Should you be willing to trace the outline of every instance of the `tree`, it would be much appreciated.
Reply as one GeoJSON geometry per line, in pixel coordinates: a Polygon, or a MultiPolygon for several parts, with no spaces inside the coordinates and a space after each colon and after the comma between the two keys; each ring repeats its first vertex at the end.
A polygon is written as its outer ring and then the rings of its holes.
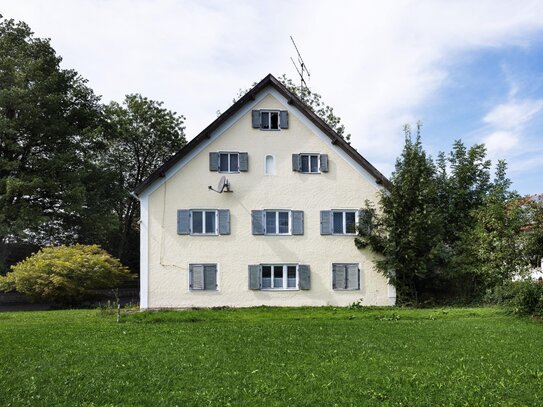
{"type": "Polygon", "coordinates": [[[367,207],[368,211],[372,213],[373,223],[370,233],[361,233],[355,242],[359,248],[369,244],[375,250],[383,254],[383,258],[376,263],[378,269],[396,286],[398,303],[417,302],[421,293],[425,292],[429,281],[433,281],[435,274],[439,271],[442,234],[442,220],[439,208],[435,165],[422,148],[420,134],[421,124],[419,123],[414,141],[409,126],[405,126],[405,143],[403,151],[397,161],[391,180],[392,186],[390,191],[383,191],[380,198],[381,214],[377,215],[375,208],[367,207]]]}
{"type": "Polygon", "coordinates": [[[475,220],[475,225],[464,234],[465,247],[469,247],[470,262],[464,262],[473,266],[466,271],[478,277],[482,295],[486,289],[500,284],[505,281],[510,281],[513,276],[520,273],[529,263],[524,254],[524,245],[521,238],[523,228],[526,224],[525,212],[522,206],[518,205],[518,195],[509,190],[511,183],[506,176],[506,165],[505,161],[499,161],[497,166],[495,179],[481,205],[473,211],[472,215],[475,220]]]}
{"type": "Polygon", "coordinates": [[[92,149],[100,122],[101,109],[98,98],[75,71],[60,68],[61,57],[57,56],[47,39],[35,38],[26,23],[2,19],[0,23],[0,261],[0,269],[5,268],[9,244],[17,242],[37,244],[47,244],[73,241],[77,239],[78,214],[85,202],[87,192],[82,180],[86,152],[92,149]]]}
{"type": "Polygon", "coordinates": [[[30,296],[34,301],[50,301],[66,303],[75,303],[92,296],[92,290],[96,289],[116,287],[124,281],[132,277],[126,268],[116,259],[96,245],[76,245],[72,246],[61,246],[44,248],[23,261],[12,267],[12,271],[5,276],[0,276],[0,291],[16,291],[30,296]]]}
{"type": "Polygon", "coordinates": [[[519,198],[517,202],[520,207],[524,208],[526,212],[525,223],[522,229],[524,240],[524,250],[529,263],[533,268],[540,267],[543,257],[543,195],[536,195],[519,198]]]}
{"type": "MultiPolygon", "coordinates": [[[[289,91],[295,95],[311,110],[333,129],[337,134],[348,142],[350,141],[351,134],[345,134],[345,125],[341,123],[341,118],[334,113],[334,109],[330,106],[324,103],[320,94],[311,91],[308,87],[295,84],[294,81],[283,74],[278,79],[289,91]]],[[[240,89],[236,97],[233,102],[240,98],[247,93],[249,89],[244,90],[240,89]]],[[[254,82],[252,86],[253,88],[258,82],[254,82]]]]}
{"type": "Polygon", "coordinates": [[[138,229],[139,208],[137,199],[131,195],[132,191],[159,166],[186,144],[184,132],[184,117],[162,107],[163,103],[151,100],[138,94],[127,95],[122,105],[116,102],[112,102],[104,108],[105,123],[103,138],[106,148],[99,159],[101,167],[111,180],[110,193],[114,201],[113,210],[116,216],[118,229],[115,238],[115,252],[124,264],[129,264],[136,268],[139,250],[138,229]]]}
{"type": "Polygon", "coordinates": [[[517,204],[518,196],[510,190],[510,182],[507,178],[505,161],[498,162],[495,180],[490,179],[491,162],[487,160],[484,144],[466,148],[461,141],[455,141],[451,154],[440,153],[435,164],[422,148],[419,123],[416,140],[412,140],[409,128],[406,128],[406,142],[391,179],[392,186],[390,191],[384,191],[380,198],[380,211],[367,203],[366,217],[360,219],[360,225],[355,243],[360,249],[369,246],[384,257],[376,262],[377,268],[396,285],[399,303],[427,301],[472,301],[481,299],[485,291],[509,279],[528,263],[524,254],[527,245],[522,237],[521,231],[527,223],[526,211],[522,205],[517,204]]]}

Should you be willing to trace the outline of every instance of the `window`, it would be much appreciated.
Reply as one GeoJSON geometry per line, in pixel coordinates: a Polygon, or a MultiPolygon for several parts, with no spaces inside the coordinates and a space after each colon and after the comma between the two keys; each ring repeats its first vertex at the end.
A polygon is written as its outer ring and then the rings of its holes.
{"type": "Polygon", "coordinates": [[[265,174],[268,175],[274,175],[276,174],[275,167],[275,163],[274,156],[272,155],[266,155],[265,160],[265,174]]]}
{"type": "Polygon", "coordinates": [[[262,283],[262,289],[296,289],[298,286],[298,280],[297,265],[261,265],[262,283]]]}
{"type": "Polygon", "coordinates": [[[333,282],[332,282],[334,290],[360,290],[360,272],[358,264],[354,263],[334,263],[332,266],[332,278],[333,282]]]}
{"type": "Polygon", "coordinates": [[[209,234],[213,235],[217,234],[217,210],[191,210],[191,234],[209,234]]]}
{"type": "Polygon", "coordinates": [[[299,153],[297,154],[292,154],[292,169],[297,172],[310,174],[313,173],[323,173],[328,172],[328,154],[308,153],[299,153]]]}
{"type": "Polygon", "coordinates": [[[265,223],[265,234],[278,235],[284,234],[285,235],[290,233],[290,211],[264,211],[265,223]]]}
{"type": "Polygon", "coordinates": [[[189,287],[191,291],[208,290],[217,290],[218,287],[217,282],[217,264],[189,264],[189,287]]]}
{"type": "Polygon", "coordinates": [[[260,110],[252,110],[252,127],[256,129],[267,130],[273,130],[288,129],[288,111],[284,110],[266,109],[260,110]]]}
{"type": "Polygon", "coordinates": [[[252,235],[304,235],[304,212],[297,210],[251,210],[252,230],[252,235]]]}
{"type": "Polygon", "coordinates": [[[177,235],[230,235],[230,211],[227,209],[177,209],[177,235]]]}
{"type": "Polygon", "coordinates": [[[319,171],[319,166],[318,162],[319,160],[319,156],[317,155],[304,154],[300,155],[301,165],[301,172],[304,173],[318,173],[319,171]]]}
{"type": "Polygon", "coordinates": [[[219,172],[239,172],[239,153],[219,153],[219,172]]]}
{"type": "Polygon", "coordinates": [[[255,265],[249,265],[249,289],[254,290],[309,290],[311,285],[311,279],[310,266],[306,264],[257,264],[255,265]]]}
{"type": "Polygon", "coordinates": [[[264,130],[279,130],[280,126],[280,111],[268,111],[262,110],[264,111],[260,111],[260,128],[264,130]]]}
{"type": "Polygon", "coordinates": [[[348,211],[350,210],[342,211],[338,211],[334,210],[332,213],[332,234],[356,234],[356,210],[348,211]]]}
{"type": "Polygon", "coordinates": [[[249,159],[247,152],[209,152],[209,171],[217,171],[227,173],[233,173],[244,172],[248,171],[249,159]]]}

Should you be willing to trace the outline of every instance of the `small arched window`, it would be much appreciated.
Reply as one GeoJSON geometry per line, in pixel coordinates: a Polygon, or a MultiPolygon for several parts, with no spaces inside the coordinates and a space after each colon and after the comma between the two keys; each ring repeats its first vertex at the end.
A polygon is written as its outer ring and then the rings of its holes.
{"type": "Polygon", "coordinates": [[[275,175],[276,171],[275,170],[275,163],[274,156],[272,155],[266,155],[265,160],[265,174],[268,175],[275,175]]]}

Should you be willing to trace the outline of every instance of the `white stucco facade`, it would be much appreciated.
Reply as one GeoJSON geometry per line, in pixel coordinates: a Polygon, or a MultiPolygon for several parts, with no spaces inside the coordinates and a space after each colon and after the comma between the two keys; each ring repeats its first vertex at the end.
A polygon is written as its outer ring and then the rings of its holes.
{"type": "Polygon", "coordinates": [[[141,308],[170,308],[227,306],[242,307],[262,305],[278,306],[329,305],[345,306],[360,300],[366,305],[390,305],[395,303],[395,292],[384,277],[376,271],[373,264],[374,256],[370,249],[356,249],[353,235],[320,235],[320,211],[335,209],[360,209],[367,198],[375,202],[380,187],[372,176],[338,147],[298,110],[287,103],[286,99],[272,88],[267,88],[224,123],[193,151],[141,193],[141,308]],[[311,286],[309,290],[250,290],[248,284],[248,265],[263,264],[305,264],[310,266],[311,286]],[[230,209],[230,234],[207,236],[179,235],[177,231],[177,213],[178,209],[230,209]],[[252,234],[251,211],[265,209],[304,210],[304,235],[271,236],[252,234]],[[221,174],[209,170],[209,153],[219,151],[248,152],[249,171],[227,175],[233,192],[219,194],[209,190],[208,186],[216,186],[221,174]],[[250,112],[254,109],[277,109],[289,111],[289,128],[277,131],[264,131],[252,128],[250,112]],[[217,291],[189,290],[189,264],[217,263],[217,291]],[[338,291],[332,288],[332,263],[357,263],[360,270],[360,290],[338,291]],[[329,154],[329,172],[316,174],[304,174],[292,171],[292,153],[310,153],[329,154]],[[274,159],[274,175],[266,175],[266,158],[270,154],[274,159]]]}

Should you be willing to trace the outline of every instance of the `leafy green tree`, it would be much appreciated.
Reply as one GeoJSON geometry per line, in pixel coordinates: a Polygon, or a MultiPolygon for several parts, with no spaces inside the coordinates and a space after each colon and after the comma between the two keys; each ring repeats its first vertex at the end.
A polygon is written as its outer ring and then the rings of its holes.
{"type": "Polygon", "coordinates": [[[351,134],[345,132],[345,127],[343,123],[341,123],[341,118],[334,113],[334,109],[330,106],[324,103],[320,94],[311,91],[308,87],[295,84],[294,81],[284,74],[278,78],[288,90],[294,94],[314,112],[326,123],[341,137],[349,142],[350,140],[351,134]]]}
{"type": "Polygon", "coordinates": [[[517,201],[519,206],[523,208],[526,212],[525,223],[522,229],[524,240],[525,253],[530,265],[534,268],[540,267],[543,257],[543,195],[537,195],[533,196],[527,196],[522,198],[517,201]]]}
{"type": "Polygon", "coordinates": [[[99,125],[101,108],[98,98],[75,71],[60,68],[61,57],[57,56],[47,39],[35,38],[31,30],[25,23],[12,20],[0,19],[0,269],[5,266],[9,245],[16,242],[47,244],[73,241],[77,239],[77,227],[80,209],[84,206],[87,192],[82,180],[85,157],[88,150],[92,150],[99,125]]]}
{"type": "Polygon", "coordinates": [[[112,102],[104,108],[105,124],[103,138],[106,148],[99,159],[101,167],[111,180],[110,193],[114,200],[113,210],[117,219],[117,230],[115,242],[115,253],[123,262],[137,268],[139,252],[139,240],[137,220],[139,219],[139,207],[137,199],[131,195],[132,191],[159,166],[186,144],[183,125],[185,118],[163,107],[163,103],[151,100],[138,94],[127,95],[122,105],[116,102],[112,102]]]}
{"type": "Polygon", "coordinates": [[[373,219],[372,231],[363,233],[354,241],[359,248],[368,244],[375,250],[383,254],[383,258],[376,263],[379,270],[396,286],[398,303],[418,302],[420,296],[434,279],[435,274],[439,270],[442,235],[442,219],[439,209],[436,176],[436,168],[431,158],[427,156],[422,147],[420,135],[421,124],[419,123],[414,141],[409,126],[405,126],[405,146],[396,163],[395,170],[391,177],[392,186],[390,190],[381,192],[380,203],[382,213],[378,217],[375,208],[369,207],[373,219]]]}
{"type": "Polygon", "coordinates": [[[49,301],[65,303],[76,303],[92,296],[92,290],[96,289],[117,287],[124,281],[132,277],[127,268],[97,245],[76,245],[68,246],[46,247],[28,258],[12,267],[12,271],[5,276],[0,276],[0,291],[16,291],[30,296],[34,301],[49,301]]]}
{"type": "Polygon", "coordinates": [[[466,148],[461,141],[455,141],[451,154],[440,153],[435,164],[426,154],[421,146],[419,125],[416,140],[412,140],[409,128],[406,129],[406,143],[391,179],[392,189],[381,194],[379,210],[366,203],[368,219],[360,219],[360,225],[355,243],[359,248],[369,246],[384,256],[377,263],[377,268],[396,285],[399,302],[444,301],[467,301],[480,300],[487,289],[507,281],[527,264],[526,248],[530,247],[523,236],[522,229],[530,223],[525,206],[517,203],[518,196],[510,190],[510,182],[507,178],[505,162],[498,162],[495,179],[491,180],[491,162],[486,159],[486,149],[482,144],[466,148]]]}
{"type": "Polygon", "coordinates": [[[518,195],[509,190],[511,183],[506,176],[506,165],[504,161],[499,161],[497,166],[495,179],[481,205],[473,211],[473,217],[476,222],[473,228],[469,229],[466,233],[464,240],[469,248],[472,268],[467,270],[479,279],[482,290],[481,295],[488,289],[511,279],[515,275],[519,273],[529,264],[524,254],[524,245],[521,238],[522,234],[522,229],[526,222],[525,212],[522,206],[517,204],[518,195]]]}

